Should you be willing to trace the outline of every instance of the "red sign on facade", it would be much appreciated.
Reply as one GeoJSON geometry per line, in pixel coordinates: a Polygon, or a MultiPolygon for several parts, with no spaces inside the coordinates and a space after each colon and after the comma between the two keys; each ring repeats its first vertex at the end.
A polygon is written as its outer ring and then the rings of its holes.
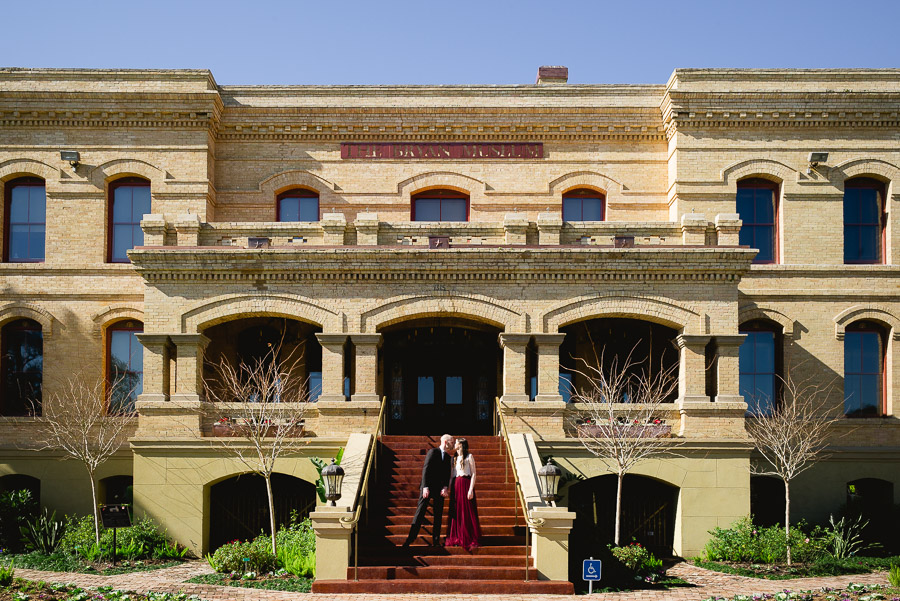
{"type": "Polygon", "coordinates": [[[538,159],[543,158],[543,143],[418,143],[414,144],[404,143],[341,143],[341,159],[538,159]]]}

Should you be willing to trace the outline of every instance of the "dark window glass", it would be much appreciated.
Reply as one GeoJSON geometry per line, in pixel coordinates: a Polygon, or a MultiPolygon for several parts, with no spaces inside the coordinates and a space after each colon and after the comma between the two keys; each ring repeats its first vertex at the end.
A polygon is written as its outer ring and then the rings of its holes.
{"type": "Polygon", "coordinates": [[[883,260],[882,243],[883,217],[882,213],[883,193],[883,186],[878,182],[866,179],[846,181],[843,204],[844,238],[844,263],[879,263],[883,260]]]}
{"type": "Polygon", "coordinates": [[[413,199],[413,213],[412,217],[414,221],[451,222],[468,222],[468,199],[451,192],[435,191],[413,199]]]}
{"type": "Polygon", "coordinates": [[[447,405],[456,404],[462,404],[463,400],[463,381],[462,376],[447,376],[445,380],[445,401],[447,405]]]}
{"type": "Polygon", "coordinates": [[[748,406],[748,412],[752,415],[766,415],[771,413],[775,406],[776,396],[776,334],[772,331],[748,331],[740,330],[747,335],[739,350],[739,382],[740,392],[748,406]]]}
{"type": "Polygon", "coordinates": [[[433,405],[435,401],[434,394],[434,378],[429,376],[419,376],[417,379],[417,403],[421,405],[424,404],[433,405]]]}
{"type": "Polygon", "coordinates": [[[844,387],[844,413],[849,416],[870,416],[879,415],[882,407],[883,395],[883,343],[881,335],[876,326],[864,324],[857,329],[846,331],[844,341],[845,366],[844,387]]]}
{"type": "Polygon", "coordinates": [[[590,190],[577,190],[563,195],[563,221],[604,221],[604,197],[597,192],[590,190]]]}
{"type": "Polygon", "coordinates": [[[43,355],[41,326],[35,321],[25,319],[12,322],[5,326],[0,334],[2,338],[2,400],[0,400],[0,414],[8,416],[21,416],[40,411],[42,388],[43,355]]]}
{"type": "Polygon", "coordinates": [[[137,339],[137,334],[142,333],[142,327],[140,323],[128,322],[123,325],[112,326],[108,331],[108,339],[109,351],[108,363],[109,367],[110,407],[110,412],[133,411],[136,397],[142,392],[143,372],[142,366],[143,354],[143,348],[137,339]]]}
{"type": "Polygon", "coordinates": [[[279,197],[278,204],[278,221],[287,222],[315,222],[319,221],[319,198],[311,193],[299,192],[294,191],[285,194],[279,197]]]}
{"type": "Polygon", "coordinates": [[[110,262],[128,262],[127,251],[137,246],[143,245],[143,232],[139,223],[144,215],[151,213],[151,199],[149,183],[129,181],[111,186],[112,202],[111,212],[110,257],[110,262]]]}
{"type": "Polygon", "coordinates": [[[25,179],[11,182],[7,188],[7,238],[6,259],[11,262],[39,262],[44,260],[45,256],[46,197],[44,183],[40,180],[25,179]]]}
{"type": "Polygon", "coordinates": [[[738,184],[736,207],[742,221],[739,237],[739,244],[760,250],[752,262],[757,263],[774,263],[776,259],[776,212],[775,207],[777,192],[777,187],[774,183],[763,180],[749,180],[738,184]]]}

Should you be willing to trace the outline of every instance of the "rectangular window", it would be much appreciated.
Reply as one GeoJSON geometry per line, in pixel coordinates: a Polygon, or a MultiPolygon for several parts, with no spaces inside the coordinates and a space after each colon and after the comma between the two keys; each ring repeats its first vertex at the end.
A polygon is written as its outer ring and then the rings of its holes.
{"type": "Polygon", "coordinates": [[[133,411],[136,398],[142,393],[143,373],[142,365],[143,353],[143,347],[137,339],[137,334],[141,333],[142,329],[126,328],[109,330],[109,384],[112,388],[110,392],[110,412],[133,411]]]}
{"type": "Polygon", "coordinates": [[[111,240],[110,261],[115,262],[128,262],[127,251],[137,246],[143,245],[143,233],[140,223],[144,215],[151,213],[151,197],[149,184],[124,184],[115,186],[112,190],[113,195],[111,213],[111,240]]]}
{"type": "Polygon", "coordinates": [[[883,395],[882,391],[883,379],[882,367],[883,363],[883,353],[881,337],[877,331],[846,331],[844,341],[845,364],[844,387],[844,409],[847,416],[855,416],[878,415],[881,408],[883,395]]]}
{"type": "Polygon", "coordinates": [[[881,199],[879,190],[873,187],[846,187],[844,194],[843,214],[844,224],[844,263],[882,263],[881,243],[882,231],[881,199]]]}
{"type": "Polygon", "coordinates": [[[441,222],[466,222],[468,219],[468,199],[464,198],[432,198],[422,197],[413,200],[413,220],[418,221],[441,222]]]}
{"type": "Polygon", "coordinates": [[[12,183],[9,195],[8,214],[8,242],[7,257],[10,262],[42,262],[45,257],[46,195],[44,184],[18,184],[12,183]]]}
{"type": "Polygon", "coordinates": [[[279,200],[279,211],[278,220],[282,222],[315,222],[319,221],[319,201],[318,197],[284,197],[279,200]]]}
{"type": "Polygon", "coordinates": [[[417,379],[417,403],[421,405],[433,405],[435,401],[434,394],[434,378],[429,376],[419,376],[417,379]]]}
{"type": "Polygon", "coordinates": [[[739,244],[760,250],[752,262],[757,263],[776,263],[776,197],[777,189],[774,183],[766,182],[757,183],[753,182],[743,185],[739,183],[736,200],[736,207],[742,223],[739,235],[739,244]]]}
{"type": "Polygon", "coordinates": [[[563,197],[563,220],[576,222],[587,221],[603,221],[603,198],[597,197],[563,197]]]}
{"type": "Polygon", "coordinates": [[[445,381],[446,397],[446,405],[461,405],[463,401],[463,378],[460,376],[448,376],[445,381]]]}
{"type": "Polygon", "coordinates": [[[752,415],[769,415],[775,407],[776,383],[776,374],[775,355],[776,337],[773,331],[741,331],[747,336],[739,350],[739,382],[740,392],[748,406],[748,412],[752,415]]]}

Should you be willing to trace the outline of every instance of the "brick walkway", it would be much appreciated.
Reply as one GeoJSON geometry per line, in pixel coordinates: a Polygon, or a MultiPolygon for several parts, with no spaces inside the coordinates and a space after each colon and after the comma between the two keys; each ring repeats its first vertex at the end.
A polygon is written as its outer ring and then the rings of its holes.
{"type": "MultiPolygon", "coordinates": [[[[69,583],[84,587],[108,586],[139,592],[185,592],[212,601],[361,601],[387,601],[393,599],[404,601],[438,601],[444,599],[458,601],[459,595],[329,595],[292,593],[210,585],[184,583],[185,579],[212,571],[204,561],[193,561],[179,566],[154,571],[112,576],[50,572],[16,569],[16,577],[59,583],[69,583]]],[[[666,591],[639,591],[624,593],[594,594],[593,598],[602,598],[611,601],[692,601],[706,599],[713,596],[730,597],[736,594],[776,593],[786,589],[795,590],[815,590],[824,586],[842,588],[850,582],[887,585],[886,573],[776,581],[748,578],[709,571],[686,563],[681,563],[668,570],[669,574],[690,582],[696,586],[666,591]]],[[[520,595],[471,595],[477,601],[514,601],[518,599],[533,601],[534,596],[520,595]]],[[[541,599],[572,599],[572,597],[542,595],[541,599]]]]}

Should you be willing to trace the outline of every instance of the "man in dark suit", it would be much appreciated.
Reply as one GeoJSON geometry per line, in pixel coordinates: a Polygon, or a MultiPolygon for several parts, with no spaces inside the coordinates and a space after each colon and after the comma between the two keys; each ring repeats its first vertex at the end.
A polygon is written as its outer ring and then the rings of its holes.
{"type": "Polygon", "coordinates": [[[451,471],[451,465],[454,442],[452,435],[446,434],[441,437],[439,446],[431,449],[427,453],[423,469],[417,508],[409,534],[402,546],[409,546],[416,538],[424,520],[429,501],[433,499],[433,506],[434,516],[433,523],[432,542],[434,546],[439,546],[444,498],[448,496],[448,490],[451,471]]]}

